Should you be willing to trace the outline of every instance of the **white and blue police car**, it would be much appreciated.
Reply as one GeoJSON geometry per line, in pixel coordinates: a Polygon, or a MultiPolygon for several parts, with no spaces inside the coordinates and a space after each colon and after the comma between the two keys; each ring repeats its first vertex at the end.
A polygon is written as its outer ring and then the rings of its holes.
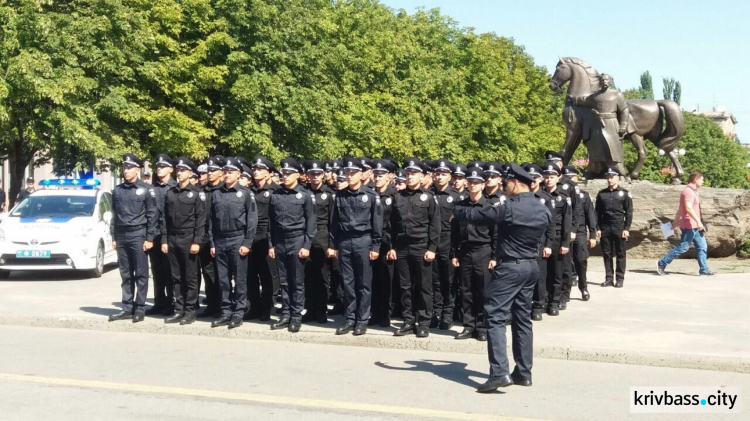
{"type": "Polygon", "coordinates": [[[85,270],[93,277],[101,277],[106,264],[117,262],[116,250],[112,249],[112,238],[110,233],[112,194],[99,189],[100,181],[93,179],[48,179],[38,182],[44,188],[36,191],[1,216],[0,229],[0,278],[7,278],[12,271],[45,271],[66,269],[85,270]]]}

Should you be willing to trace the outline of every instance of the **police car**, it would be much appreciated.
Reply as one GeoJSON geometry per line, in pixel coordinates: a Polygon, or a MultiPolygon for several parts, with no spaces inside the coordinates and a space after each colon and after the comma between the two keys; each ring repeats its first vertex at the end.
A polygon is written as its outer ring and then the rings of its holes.
{"type": "Polygon", "coordinates": [[[116,251],[112,248],[112,239],[109,228],[112,218],[111,208],[112,200],[111,193],[98,190],[99,181],[92,179],[83,180],[62,179],[58,180],[42,180],[39,184],[45,188],[33,193],[0,217],[0,278],[7,278],[12,270],[55,270],[68,269],[85,270],[93,277],[101,277],[105,265],[117,261],[116,251]]]}

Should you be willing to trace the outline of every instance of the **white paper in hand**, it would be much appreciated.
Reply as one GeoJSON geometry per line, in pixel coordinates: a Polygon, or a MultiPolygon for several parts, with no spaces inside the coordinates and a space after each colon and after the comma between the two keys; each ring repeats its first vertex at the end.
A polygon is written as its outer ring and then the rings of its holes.
{"type": "Polygon", "coordinates": [[[661,230],[664,237],[664,238],[668,238],[675,234],[673,227],[671,222],[667,222],[665,223],[660,225],[661,230]]]}

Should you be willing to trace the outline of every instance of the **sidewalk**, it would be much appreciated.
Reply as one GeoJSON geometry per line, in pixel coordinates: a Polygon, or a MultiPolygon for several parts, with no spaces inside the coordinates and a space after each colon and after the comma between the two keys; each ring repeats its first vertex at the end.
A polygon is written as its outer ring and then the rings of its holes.
{"type": "MultiPolygon", "coordinates": [[[[602,288],[597,285],[604,279],[601,258],[591,258],[589,272],[591,300],[583,303],[576,289],[567,310],[558,317],[544,316],[544,321],[534,323],[535,356],[549,358],[750,373],[750,317],[742,311],[750,300],[750,261],[710,259],[711,268],[721,274],[714,277],[698,277],[696,260],[677,260],[668,269],[670,275],[662,277],[655,274],[653,261],[629,260],[624,289],[602,288]]],[[[428,339],[392,336],[394,329],[372,328],[363,337],[337,336],[333,332],[341,322],[341,316],[331,317],[328,324],[305,324],[298,334],[270,330],[269,323],[247,322],[239,329],[210,328],[208,318],[189,326],[164,325],[163,318],[147,318],[143,323],[133,324],[127,321],[108,323],[107,316],[117,311],[120,278],[117,270],[111,268],[101,279],[82,279],[71,273],[46,274],[44,280],[34,272],[17,273],[7,280],[0,281],[0,324],[115,331],[136,331],[154,333],[283,340],[288,341],[463,353],[486,353],[486,344],[472,339],[461,341],[452,338],[462,328],[458,325],[450,332],[433,329],[428,339]]]]}

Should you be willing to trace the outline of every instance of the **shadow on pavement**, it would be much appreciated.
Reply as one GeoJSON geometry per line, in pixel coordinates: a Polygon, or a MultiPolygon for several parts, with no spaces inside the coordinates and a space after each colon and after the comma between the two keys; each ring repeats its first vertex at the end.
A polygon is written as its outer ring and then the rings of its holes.
{"type": "Polygon", "coordinates": [[[405,364],[411,365],[411,367],[394,367],[382,362],[375,362],[375,366],[391,370],[428,372],[442,378],[465,386],[475,388],[481,384],[473,380],[469,377],[487,378],[486,374],[471,370],[466,369],[467,364],[459,362],[436,360],[421,360],[419,361],[404,361],[405,364]]]}
{"type": "MultiPolygon", "coordinates": [[[[89,313],[98,315],[107,316],[120,312],[122,310],[118,307],[103,308],[99,307],[80,307],[79,310],[89,313]]],[[[113,303],[113,305],[120,304],[118,303],[113,303]]]]}

